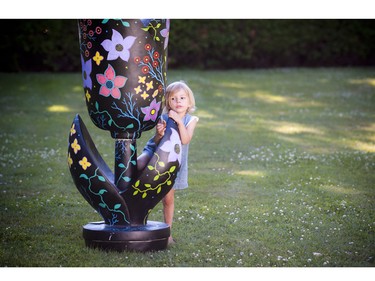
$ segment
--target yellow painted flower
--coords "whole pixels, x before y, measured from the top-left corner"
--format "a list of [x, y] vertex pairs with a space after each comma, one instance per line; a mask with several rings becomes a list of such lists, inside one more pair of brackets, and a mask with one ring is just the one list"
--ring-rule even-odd
[[101, 62], [104, 58], [105, 57], [101, 56], [99, 52], [97, 51], [94, 57], [93, 56], [93, 60], [97, 63], [96, 64], [99, 66]]
[[147, 90], [146, 88], [147, 91], [151, 89], [153, 89], [153, 80], [148, 83], [146, 83], [146, 84]]
[[75, 124], [73, 124], [70, 130], [70, 136], [74, 135], [76, 132], [75, 128]]
[[86, 157], [83, 157], [82, 160], [79, 161], [79, 163], [82, 167], [84, 170], [85, 170], [92, 165], [91, 164], [90, 161], [89, 163]]
[[138, 83], [140, 83], [145, 84], [146, 82], [145, 83], [146, 76], [140, 77], [142, 76], [138, 76], [138, 80], [139, 78]]
[[77, 154], [77, 153], [81, 148], [81, 147], [78, 143], [77, 139], [75, 139], [71, 145], [71, 147], [74, 151], [75, 154]]
[[88, 102], [90, 101], [91, 96], [89, 92], [87, 90], [85, 96]]
[[141, 96], [145, 101], [148, 96], [149, 96], [146, 92], [145, 90], [144, 92]]
[[69, 152], [68, 157], [68, 161], [69, 169], [73, 163], [73, 159], [71, 157]]
[[137, 95], [138, 94], [143, 90], [141, 90], [141, 86], [139, 84], [137, 88], [134, 88], [134, 89]]

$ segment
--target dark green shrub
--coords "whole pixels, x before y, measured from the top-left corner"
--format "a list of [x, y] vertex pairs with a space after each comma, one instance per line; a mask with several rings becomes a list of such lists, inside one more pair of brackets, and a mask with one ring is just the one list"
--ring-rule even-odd
[[[264, 19], [172, 19], [171, 24], [169, 46], [169, 68], [222, 69], [272, 67], [351, 66], [375, 65], [375, 21], [362, 19]], [[79, 49], [77, 23], [76, 19], [59, 19], [21, 20], [13, 19], [0, 21], [5, 28], [2, 30], [0, 50], [0, 71], [8, 72], [21, 71], [80, 71]]]

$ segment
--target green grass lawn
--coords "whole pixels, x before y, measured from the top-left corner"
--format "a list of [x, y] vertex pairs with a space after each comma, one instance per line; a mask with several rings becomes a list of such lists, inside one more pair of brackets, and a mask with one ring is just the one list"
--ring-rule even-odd
[[[87, 248], [82, 237], [82, 225], [101, 219], [80, 194], [73, 183], [67, 164], [68, 133], [76, 112], [80, 114], [101, 154], [111, 168], [114, 164], [114, 142], [108, 132], [98, 129], [90, 120], [86, 109], [80, 74], [0, 74], [0, 193], [1, 235], [0, 266], [7, 267], [273, 267], [374, 267], [375, 254], [375, 68], [337, 68], [293, 69], [222, 71], [168, 71], [168, 81], [185, 80], [194, 91], [198, 108], [196, 114], [200, 119], [190, 148], [189, 163], [189, 188], [176, 193], [175, 217], [172, 232], [178, 243], [164, 251], [143, 253], [131, 252], [108, 252]], [[152, 212], [149, 219], [159, 221], [163, 219], [160, 203]], [[144, 133], [137, 143], [139, 153], [154, 130]]]

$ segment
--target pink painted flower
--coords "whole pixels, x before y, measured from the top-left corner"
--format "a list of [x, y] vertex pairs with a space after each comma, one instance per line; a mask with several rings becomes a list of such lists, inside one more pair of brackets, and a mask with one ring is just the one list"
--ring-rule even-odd
[[107, 97], [111, 95], [112, 97], [116, 99], [120, 99], [121, 95], [119, 88], [122, 88], [125, 84], [128, 78], [123, 76], [116, 76], [114, 68], [109, 64], [106, 70], [105, 69], [104, 75], [102, 74], [97, 74], [96, 77], [97, 80], [101, 85], [99, 92], [99, 94], [104, 96]]
[[160, 108], [161, 102], [156, 102], [156, 99], [155, 99], [151, 102], [150, 106], [141, 108], [142, 112], [146, 115], [145, 116], [143, 121], [146, 121], [151, 120], [155, 122], [158, 116], [158, 113]]

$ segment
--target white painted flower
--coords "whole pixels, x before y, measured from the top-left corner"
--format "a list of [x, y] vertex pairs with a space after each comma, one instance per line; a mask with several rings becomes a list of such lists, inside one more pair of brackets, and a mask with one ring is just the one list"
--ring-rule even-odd
[[159, 148], [165, 152], [169, 153], [168, 160], [168, 162], [173, 162], [177, 160], [180, 164], [181, 162], [181, 155], [182, 151], [181, 142], [179, 135], [179, 134], [175, 129], [171, 128], [172, 132], [169, 140], [163, 143], [163, 145]]

